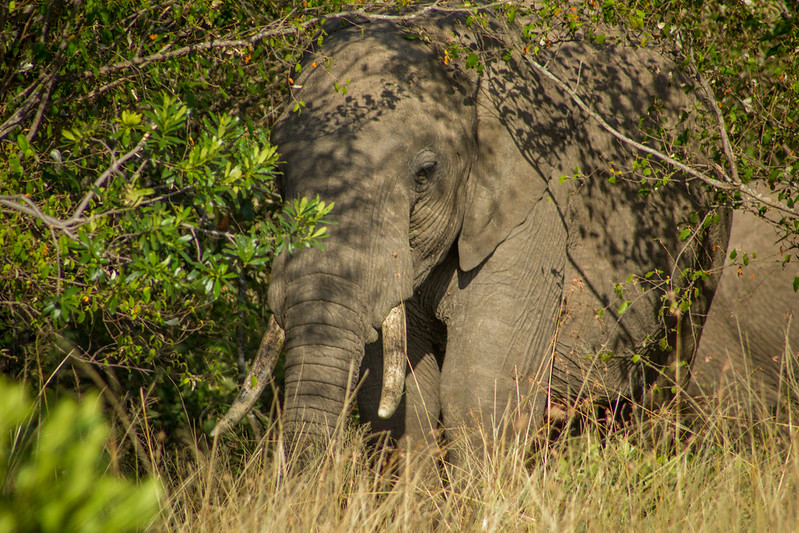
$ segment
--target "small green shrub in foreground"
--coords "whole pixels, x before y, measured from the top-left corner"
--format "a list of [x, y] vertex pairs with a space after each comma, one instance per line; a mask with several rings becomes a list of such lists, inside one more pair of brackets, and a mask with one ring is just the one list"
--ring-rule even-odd
[[61, 399], [36, 429], [29, 430], [33, 404], [23, 385], [0, 381], [0, 532], [111, 532], [134, 531], [146, 525], [159, 511], [160, 484], [154, 479], [145, 479], [138, 483], [114, 476], [108, 472], [109, 458], [104, 448], [109, 436], [109, 429], [102, 417], [97, 396], [87, 396], [80, 404], [71, 399]]

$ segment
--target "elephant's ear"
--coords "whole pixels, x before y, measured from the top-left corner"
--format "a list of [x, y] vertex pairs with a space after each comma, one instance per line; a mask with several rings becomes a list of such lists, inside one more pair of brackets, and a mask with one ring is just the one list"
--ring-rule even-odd
[[477, 130], [478, 156], [472, 167], [467, 195], [467, 205], [458, 244], [460, 269], [468, 272], [484, 261], [515, 227], [523, 222], [535, 203], [541, 199], [546, 189], [546, 181], [528, 161], [519, 146], [520, 142], [511, 132], [512, 127], [487, 98], [478, 103], [478, 125]]

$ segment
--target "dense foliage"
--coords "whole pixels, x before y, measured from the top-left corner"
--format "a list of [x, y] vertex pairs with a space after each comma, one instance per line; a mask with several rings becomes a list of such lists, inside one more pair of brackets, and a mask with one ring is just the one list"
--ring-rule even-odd
[[[325, 16], [346, 11], [400, 17], [431, 6], [407, 1], [349, 5], [334, 1], [264, 2], [118, 0], [114, 2], [17, 0], [0, 5], [0, 372], [25, 381], [45, 397], [59, 390], [102, 386], [118, 417], [146, 406], [150, 432], [199, 426], [207, 430], [245, 368], [248, 356], [255, 351], [269, 313], [265, 297], [271, 259], [280, 248], [323, 244], [325, 217], [332, 207], [310, 198], [280, 207], [276, 183], [279, 152], [268, 142], [269, 127], [284, 108], [302, 50], [325, 34], [317, 33]], [[538, 4], [542, 21], [558, 19], [579, 32], [599, 22], [622, 26], [631, 39], [643, 44], [654, 39], [681, 51], [684, 63], [711, 92], [720, 112], [706, 121], [712, 126], [689, 134], [717, 148], [706, 165], [735, 207], [757, 209], [781, 224], [789, 237], [799, 233], [799, 19], [796, 3], [777, 0], [588, 0], [584, 2], [549, 0]], [[512, 21], [523, 9], [511, 1], [488, 6], [441, 4], [436, 8], [470, 12], [476, 24], [490, 16]], [[535, 55], [546, 42], [546, 25], [524, 28], [525, 46], [505, 52]], [[756, 201], [751, 191], [775, 191], [768, 206]], [[484, 58], [463, 55], [464, 68], [477, 68]], [[290, 102], [289, 107], [301, 112], [303, 102]], [[786, 261], [793, 256], [787, 240]]]
[[[270, 259], [280, 248], [306, 245], [324, 235], [319, 221], [331, 208], [312, 199], [280, 211], [275, 184], [277, 153], [268, 142], [266, 116], [276, 113], [286, 80], [284, 54], [292, 55], [296, 29], [279, 23], [279, 13], [216, 3], [143, 5], [139, 2], [10, 3], [4, 13], [0, 137], [4, 162], [0, 182], [2, 229], [0, 233], [0, 327], [3, 371], [29, 379], [39, 388], [64, 363], [79, 359], [100, 365], [107, 381], [120, 381], [123, 395], [156, 386], [156, 397], [167, 398], [153, 416], [173, 426], [184, 408], [196, 419], [210, 392], [231, 389], [246, 356], [258, 342], [266, 314], [265, 291]], [[254, 32], [269, 33], [270, 24], [278, 28], [267, 42]], [[54, 378], [74, 381], [70, 372], [59, 372]]]

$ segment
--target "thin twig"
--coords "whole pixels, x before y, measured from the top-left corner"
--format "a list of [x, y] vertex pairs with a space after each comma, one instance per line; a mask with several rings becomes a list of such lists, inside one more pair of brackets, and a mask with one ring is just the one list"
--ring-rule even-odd
[[119, 159], [114, 161], [95, 181], [92, 188], [86, 193], [71, 217], [65, 222], [69, 225], [73, 225], [77, 223], [82, 213], [87, 208], [89, 203], [95, 194], [94, 190], [102, 186], [109, 177], [119, 171], [120, 167], [132, 158], [138, 155], [144, 148], [150, 136], [150, 131], [143, 135], [141, 139], [134, 148], [125, 154]]
[[[20, 124], [22, 123], [36, 104], [37, 104], [39, 95], [46, 81], [41, 83], [37, 82], [31, 86], [33, 89], [22, 104], [15, 110], [13, 114], [0, 125], [0, 139], [4, 138]], [[54, 80], [55, 75], [52, 76]]]
[[57, 78], [56, 76], [51, 76], [42, 91], [37, 110], [32, 123], [26, 136], [28, 142], [32, 141], [36, 134], [41, 123], [42, 118], [49, 102], [51, 93]]
[[[73, 102], [80, 103], [87, 100], [91, 100], [95, 98], [101, 94], [118, 86], [131, 78], [129, 77], [123, 76], [96, 89], [95, 89], [90, 93], [77, 98], [73, 99]], [[63, 98], [55, 102], [59, 103], [63, 102], [67, 98]]]
[[735, 185], [742, 185], [738, 172], [732, 147], [728, 137], [725, 121], [715, 97], [715, 95], [704, 77], [698, 70], [694, 68], [695, 75], [700, 85], [704, 92], [703, 96], [706, 100], [707, 106], [711, 108], [716, 119], [722, 144], [722, 147], [729, 164], [731, 180]]
[[54, 229], [50, 228], [49, 232], [53, 243], [54, 251], [56, 258], [57, 274], [56, 283], [56, 294], [60, 296], [62, 293], [62, 274], [61, 257], [60, 248], [55, 233]]

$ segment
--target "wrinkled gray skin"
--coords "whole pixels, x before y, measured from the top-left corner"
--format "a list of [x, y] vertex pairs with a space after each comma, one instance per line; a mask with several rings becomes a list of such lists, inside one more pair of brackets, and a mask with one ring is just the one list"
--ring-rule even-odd
[[[799, 269], [794, 262], [782, 264], [789, 244], [779, 241], [779, 235], [769, 223], [748, 212], [738, 211], [734, 214], [729, 249], [737, 252], [737, 259], [727, 261], [706, 322], [694, 364], [691, 392], [695, 394], [716, 395], [725, 383], [734, 385], [737, 391], [744, 391], [738, 385], [742, 382], [752, 384], [751, 390], [768, 405], [773, 405], [778, 399], [780, 374], [785, 372], [785, 352], [786, 330], [791, 352], [796, 353], [799, 348], [799, 296], [792, 289], [794, 276], [799, 276]], [[748, 265], [743, 264], [744, 253], [751, 258]]]
[[[362, 380], [357, 398], [361, 419], [377, 430], [418, 443], [428, 442], [441, 423], [451, 439], [461, 427], [495, 429], [503, 413], [514, 412], [514, 428], [537, 427], [546, 417], [548, 402], [573, 402], [590, 392], [601, 404], [645, 396], [656, 379], [653, 364], [668, 364], [677, 352], [659, 348], [663, 338], [676, 347], [675, 316], [658, 317], [662, 294], [626, 286], [625, 298], [633, 302], [620, 318], [613, 284], [658, 268], [673, 281], [686, 266], [719, 270], [729, 231], [725, 212], [710, 230], [682, 243], [676, 239], [690, 211], [707, 213], [699, 186], [673, 177], [669, 186], [640, 199], [640, 173], [630, 182], [609, 183], [610, 169], [630, 170], [635, 155], [586, 117], [553, 85], [516, 60], [487, 64], [481, 74], [443, 61], [443, 50], [420, 39], [405, 38], [405, 28], [375, 22], [336, 31], [306, 60], [293, 97], [306, 103], [301, 113], [287, 112], [274, 127], [273, 138], [285, 160], [282, 194], [287, 199], [318, 196], [335, 205], [324, 250], [310, 249], [275, 259], [269, 302], [286, 335], [284, 427], [289, 434], [329, 435], [345, 408], [346, 393]], [[549, 67], [622, 132], [636, 139], [644, 138], [648, 110], [655, 97], [664, 104], [658, 118], [672, 125], [682, 109], [694, 104], [679, 86], [676, 68], [655, 51], [607, 45], [597, 50], [587, 41], [558, 43], [545, 53]], [[408, 310], [408, 368], [403, 402], [388, 421], [377, 417], [382, 367], [378, 328], [391, 308], [404, 301]], [[717, 280], [712, 275], [699, 284], [691, 313], [680, 318], [679, 349], [683, 359], [691, 356]], [[455, 39], [467, 46], [478, 46], [456, 18], [420, 21], [433, 40]], [[345, 96], [332, 85], [348, 81]], [[645, 356], [637, 365], [630, 359], [634, 353]], [[580, 178], [560, 180], [580, 169]], [[595, 353], [613, 354], [608, 358], [589, 357]]]

